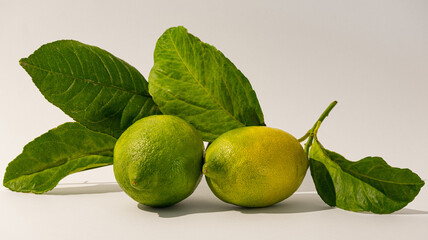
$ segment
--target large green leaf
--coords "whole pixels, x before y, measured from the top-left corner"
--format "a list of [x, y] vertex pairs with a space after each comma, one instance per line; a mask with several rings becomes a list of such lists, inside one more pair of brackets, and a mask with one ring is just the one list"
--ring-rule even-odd
[[9, 163], [3, 181], [4, 186], [14, 191], [23, 192], [42, 193], [50, 190], [54, 188], [62, 178], [72, 173], [98, 167], [109, 165], [113, 164], [113, 150], [116, 139], [106, 134], [94, 132], [84, 127], [78, 123], [66, 123], [56, 128], [51, 130], [30, 142], [24, 148], [22, 153]]
[[167, 30], [158, 40], [154, 53], [154, 65], [149, 76], [149, 91], [156, 103], [164, 114], [176, 115], [190, 122], [199, 130], [206, 141], [212, 141], [222, 133], [235, 128], [254, 125], [264, 125], [263, 115], [255, 93], [246, 77], [237, 69], [233, 63], [214, 47], [201, 41], [196, 37], [188, 33], [184, 27], [174, 27]]
[[20, 59], [20, 64], [28, 73], [32, 77], [33, 81], [48, 101], [54, 104], [75, 120], [92, 130], [102, 132], [118, 138], [122, 132], [135, 121], [145, 116], [160, 113], [149, 94], [146, 80], [135, 68], [104, 50], [72, 40], [61, 40], [44, 45], [27, 58]]
[[381, 157], [368, 157], [356, 162], [352, 162], [346, 159], [342, 156], [336, 153], [323, 148], [316, 138], [311, 148], [310, 153], [311, 173], [317, 189], [318, 193], [327, 204], [347, 210], [356, 211], [369, 211], [375, 213], [390, 213], [398, 210], [404, 207], [415, 198], [424, 184], [418, 175], [407, 169], [403, 169], [391, 167]]

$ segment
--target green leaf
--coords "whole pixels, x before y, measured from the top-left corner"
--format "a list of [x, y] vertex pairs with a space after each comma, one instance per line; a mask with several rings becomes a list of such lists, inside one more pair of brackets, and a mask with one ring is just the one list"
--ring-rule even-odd
[[139, 119], [146, 116], [160, 113], [148, 92], [147, 82], [144, 78], [135, 68], [104, 50], [72, 40], [61, 40], [44, 45], [27, 58], [20, 59], [20, 64], [32, 78], [35, 84], [48, 101], [57, 106], [68, 115], [78, 122], [92, 130], [105, 133], [117, 138], [126, 128]]
[[62, 178], [72, 173], [113, 164], [113, 150], [116, 139], [106, 134], [94, 132], [77, 123], [65, 123], [33, 140], [25, 146], [22, 153], [9, 163], [3, 181], [4, 186], [14, 191], [21, 192], [43, 193], [54, 188]]
[[[347, 210], [356, 211], [368, 211], [381, 214], [391, 213], [404, 207], [415, 198], [424, 184], [418, 175], [407, 169], [403, 169], [391, 167], [381, 157], [368, 157], [356, 162], [352, 162], [346, 159], [342, 156], [336, 153], [323, 148], [316, 138], [310, 150], [310, 157], [311, 171], [318, 193], [327, 204]], [[335, 200], [333, 205], [331, 200]], [[319, 167], [323, 166], [325, 170]]]
[[169, 29], [158, 39], [154, 53], [154, 65], [149, 76], [149, 91], [156, 103], [164, 114], [176, 115], [186, 120], [195, 126], [206, 141], [212, 141], [226, 131], [243, 126], [264, 125], [263, 115], [255, 93], [248, 80], [235, 65], [214, 47], [201, 41], [196, 37], [188, 33], [184, 27], [174, 27]]
[[312, 159], [309, 159], [310, 165], [310, 169], [311, 175], [317, 191], [319, 195], [324, 202], [330, 206], [336, 206], [336, 195], [335, 193], [334, 184], [326, 167], [322, 163]]

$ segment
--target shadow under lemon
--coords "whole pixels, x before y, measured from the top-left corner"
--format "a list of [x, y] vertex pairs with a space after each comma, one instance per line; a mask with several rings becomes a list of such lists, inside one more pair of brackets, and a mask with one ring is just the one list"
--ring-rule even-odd
[[236, 211], [246, 214], [256, 214], [260, 213], [269, 214], [277, 214], [300, 213], [322, 211], [332, 209], [322, 201], [316, 192], [297, 192], [287, 199], [281, 202], [268, 207], [258, 208], [245, 208], [225, 203], [218, 199], [214, 195], [208, 196], [203, 196], [191, 197], [173, 206], [165, 208], [153, 208], [142, 204], [138, 204], [138, 208], [144, 211], [156, 213], [163, 218], [167, 218], [178, 217], [193, 214], [213, 213], [217, 212]]
[[[137, 203], [138, 209], [148, 212], [157, 213], [159, 217], [166, 218], [172, 218], [195, 214], [201, 214], [221, 212], [234, 211], [240, 212], [244, 214], [289, 214], [315, 212], [336, 209], [325, 204], [316, 192], [297, 192], [287, 199], [281, 202], [268, 207], [260, 208], [245, 208], [225, 203], [214, 196], [207, 187], [205, 181], [202, 181], [195, 193], [183, 201], [170, 207], [162, 208], [153, 208]], [[85, 182], [81, 183], [63, 183], [49, 192], [43, 194], [47, 195], [78, 195], [93, 194], [118, 193], [125, 194], [116, 182]], [[388, 215], [411, 215], [428, 214], [428, 211], [405, 208]], [[372, 213], [362, 213], [372, 215]]]

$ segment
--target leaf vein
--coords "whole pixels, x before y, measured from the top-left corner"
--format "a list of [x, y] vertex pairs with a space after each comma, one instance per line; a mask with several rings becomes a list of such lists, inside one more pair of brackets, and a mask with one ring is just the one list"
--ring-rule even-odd
[[210, 98], [214, 100], [214, 101], [220, 108], [223, 112], [225, 112], [232, 117], [232, 119], [239, 123], [239, 125], [244, 126], [245, 126], [242, 122], [237, 119], [234, 115], [226, 110], [211, 93], [204, 87], [190, 69], [188, 65], [183, 58], [178, 50], [177, 46], [173, 40], [171, 32], [169, 32], [169, 36], [172, 43], [174, 47], [176, 53], [182, 62], [186, 69], [197, 84], [198, 85], [205, 91]]
[[98, 82], [91, 79], [78, 77], [65, 74], [65, 73], [53, 71], [53, 70], [43, 68], [39, 66], [33, 64], [25, 63], [27, 62], [23, 62], [20, 64], [29, 67], [54, 75], [58, 75], [67, 78], [81, 81], [95, 85], [98, 85], [103, 87], [112, 88], [120, 91], [142, 96], [147, 98], [151, 98], [151, 96], [147, 93], [138, 92], [134, 90], [131, 90], [123, 88], [118, 86], [105, 84], [105, 83]]

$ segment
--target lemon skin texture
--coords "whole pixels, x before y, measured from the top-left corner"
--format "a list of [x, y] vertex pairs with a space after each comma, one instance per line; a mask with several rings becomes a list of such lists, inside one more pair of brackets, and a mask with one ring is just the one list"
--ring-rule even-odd
[[212, 191], [217, 197], [225, 202], [244, 207], [264, 207], [272, 205], [281, 201], [292, 195], [300, 186], [305, 176], [309, 164], [304, 150], [299, 142], [290, 134], [281, 130], [263, 126], [252, 126], [234, 129], [223, 134], [210, 144], [206, 152], [205, 161], [203, 169], [208, 185]]
[[179, 202], [191, 195], [199, 183], [202, 175], [203, 154], [204, 148], [203, 141], [199, 133], [190, 124], [178, 117], [167, 115], [154, 115], [139, 120], [129, 127], [120, 137], [115, 145], [113, 167], [115, 177], [119, 185], [124, 191], [127, 194], [136, 201], [142, 204], [153, 207], [165, 207], [170, 206]]

